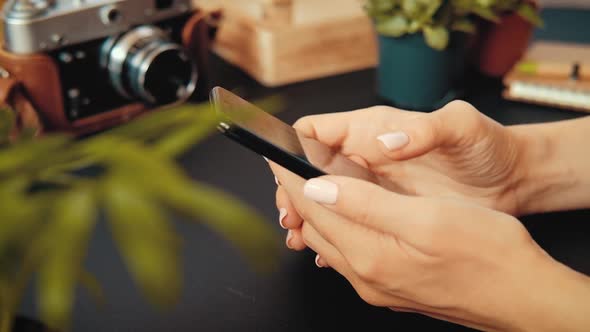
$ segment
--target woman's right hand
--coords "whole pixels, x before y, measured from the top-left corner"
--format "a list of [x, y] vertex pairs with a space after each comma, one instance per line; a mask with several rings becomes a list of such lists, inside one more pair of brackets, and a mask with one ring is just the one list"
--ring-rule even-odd
[[[300, 119], [294, 126], [303, 135], [317, 140], [390, 181], [403, 190], [405, 194], [420, 196], [450, 197], [468, 200], [483, 206], [514, 215], [521, 213], [517, 188], [526, 175], [527, 167], [523, 166], [522, 153], [524, 143], [510, 127], [505, 127], [482, 114], [467, 102], [455, 101], [432, 113], [409, 112], [382, 106], [352, 112], [311, 116]], [[281, 212], [281, 226], [292, 230], [288, 237], [288, 246], [294, 249], [301, 249], [305, 247], [298, 231], [303, 221], [289, 200], [288, 195], [279, 187], [277, 194], [277, 206]]]

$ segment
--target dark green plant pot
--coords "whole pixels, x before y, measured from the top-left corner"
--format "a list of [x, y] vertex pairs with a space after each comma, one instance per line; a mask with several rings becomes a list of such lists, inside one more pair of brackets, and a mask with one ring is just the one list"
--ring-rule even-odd
[[399, 38], [387, 37], [379, 35], [379, 45], [380, 59], [378, 69], [378, 92], [381, 97], [394, 106], [405, 109], [423, 111], [430, 111], [440, 108], [450, 101], [459, 97], [465, 76], [466, 60], [467, 38], [464, 34], [456, 33], [451, 36], [451, 42], [446, 50], [438, 51], [429, 47], [425, 42], [422, 34], [415, 34], [404, 36]]

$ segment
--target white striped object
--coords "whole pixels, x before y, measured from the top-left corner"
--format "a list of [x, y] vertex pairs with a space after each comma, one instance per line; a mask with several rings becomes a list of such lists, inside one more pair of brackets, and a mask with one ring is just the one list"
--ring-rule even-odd
[[525, 101], [534, 101], [545, 104], [553, 105], [566, 108], [573, 108], [590, 111], [590, 90], [574, 90], [533, 83], [527, 83], [519, 81], [513, 81], [509, 87], [509, 94], [512, 98]]

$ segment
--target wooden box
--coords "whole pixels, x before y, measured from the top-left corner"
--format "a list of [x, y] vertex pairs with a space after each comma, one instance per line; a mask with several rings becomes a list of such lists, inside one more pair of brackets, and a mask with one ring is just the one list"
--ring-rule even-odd
[[202, 0], [197, 3], [206, 7], [221, 7], [224, 11], [224, 19], [220, 27], [217, 40], [214, 47], [215, 52], [231, 63], [243, 69], [264, 85], [269, 86], [276, 86], [358, 70], [373, 67], [377, 62], [376, 37], [371, 23], [362, 10], [362, 1], [358, 0]]

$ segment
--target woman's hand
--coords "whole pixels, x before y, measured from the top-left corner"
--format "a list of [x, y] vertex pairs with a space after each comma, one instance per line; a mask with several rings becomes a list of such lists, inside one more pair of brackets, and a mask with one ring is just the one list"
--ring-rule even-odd
[[480, 113], [468, 103], [456, 101], [433, 113], [422, 113], [403, 111], [388, 107], [377, 107], [354, 112], [305, 117], [294, 125], [304, 135], [316, 139], [398, 185], [408, 195], [462, 198], [507, 213], [516, 214], [520, 211], [514, 189], [523, 176], [519, 158], [521, 147], [517, 138], [512, 131]]
[[521, 223], [512, 216], [457, 199], [407, 196], [391, 192], [371, 183], [346, 177], [329, 176], [307, 182], [271, 162], [272, 167], [289, 199], [289, 203], [305, 221], [300, 229], [302, 242], [318, 253], [317, 265], [332, 267], [349, 280], [355, 289], [366, 302], [378, 306], [390, 307], [395, 310], [415, 312], [485, 330], [529, 330], [534, 331], [575, 330], [589, 326], [586, 304], [590, 298], [590, 288], [587, 278], [568, 269], [552, 260], [532, 239]]
[[[519, 200], [517, 187], [525, 176], [526, 169], [521, 158], [522, 143], [513, 131], [488, 118], [465, 102], [456, 101], [450, 103], [441, 110], [431, 113], [423, 113], [404, 111], [388, 107], [376, 107], [352, 112], [304, 117], [293, 126], [303, 135], [318, 140], [401, 188], [405, 194], [420, 196], [431, 196], [464, 199], [484, 206], [515, 215], [519, 213]], [[286, 242], [291, 249], [300, 250], [304, 248], [300, 230], [302, 219], [293, 207], [284, 191], [279, 187], [276, 200], [280, 213], [281, 227], [291, 229]]]

